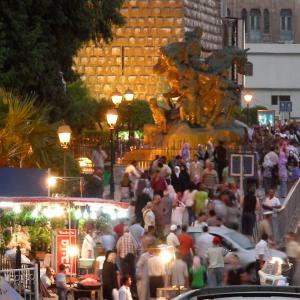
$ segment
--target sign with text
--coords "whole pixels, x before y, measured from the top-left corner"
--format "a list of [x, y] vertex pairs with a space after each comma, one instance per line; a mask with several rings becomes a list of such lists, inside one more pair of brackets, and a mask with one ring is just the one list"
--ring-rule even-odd
[[65, 264], [67, 273], [71, 273], [72, 274], [76, 273], [76, 256], [74, 256], [70, 255], [70, 247], [76, 247], [76, 229], [66, 229], [62, 230], [57, 230], [56, 235], [56, 269], [58, 273], [60, 263], [61, 264]]

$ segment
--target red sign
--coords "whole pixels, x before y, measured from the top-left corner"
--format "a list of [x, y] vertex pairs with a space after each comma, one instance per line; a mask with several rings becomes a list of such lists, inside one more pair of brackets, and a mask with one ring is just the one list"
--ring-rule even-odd
[[59, 269], [59, 265], [63, 263], [66, 267], [66, 272], [72, 274], [76, 273], [76, 256], [74, 256], [74, 249], [77, 247], [76, 242], [76, 229], [66, 229], [62, 230], [57, 230], [56, 239], [56, 268], [57, 272]]

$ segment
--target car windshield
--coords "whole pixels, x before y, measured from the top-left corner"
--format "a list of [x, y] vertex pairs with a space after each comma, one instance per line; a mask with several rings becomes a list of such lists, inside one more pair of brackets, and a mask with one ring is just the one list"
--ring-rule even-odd
[[254, 246], [250, 240], [248, 238], [241, 234], [237, 232], [233, 231], [230, 232], [225, 234], [224, 235], [233, 241], [241, 247], [245, 249], [253, 249], [254, 247]]

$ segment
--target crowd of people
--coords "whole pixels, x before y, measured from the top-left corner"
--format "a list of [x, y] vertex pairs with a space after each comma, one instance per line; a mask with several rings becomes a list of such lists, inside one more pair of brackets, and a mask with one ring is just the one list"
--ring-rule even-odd
[[[227, 227], [242, 233], [255, 243], [256, 265], [258, 271], [267, 259], [270, 248], [279, 246], [277, 213], [284, 201], [290, 188], [300, 178], [299, 165], [299, 151], [300, 129], [297, 122], [277, 124], [273, 127], [261, 126], [254, 126], [249, 129], [243, 145], [243, 151], [249, 151], [255, 155], [255, 176], [246, 183], [242, 193], [234, 178], [230, 176], [228, 162], [229, 150], [226, 144], [221, 140], [216, 147], [210, 142], [205, 145], [198, 145], [196, 150], [190, 149], [189, 144], [185, 143], [177, 156], [168, 161], [165, 156], [156, 156], [148, 170], [139, 171], [137, 161], [132, 161], [126, 168], [120, 184], [122, 201], [129, 201], [129, 220], [122, 222], [105, 233], [100, 233], [95, 230], [87, 234], [93, 242], [85, 243], [94, 249], [99, 244], [101, 249], [96, 270], [102, 274], [104, 299], [114, 299], [117, 288], [121, 286], [120, 278], [125, 278], [121, 281], [127, 285], [122, 288], [122, 299], [146, 299], [155, 298], [159, 289], [165, 285], [189, 288], [213, 287], [225, 284], [231, 285], [249, 283], [251, 279], [239, 263], [239, 257], [233, 253], [225, 258], [224, 248], [220, 237], [210, 234], [210, 226]], [[294, 264], [289, 281], [293, 285], [299, 251], [299, 246], [294, 233], [289, 233], [286, 238], [286, 254]], [[162, 243], [174, 249], [175, 257], [168, 271], [160, 256]], [[190, 226], [200, 226], [202, 234], [195, 241], [188, 231]], [[89, 253], [85, 256], [97, 258], [97, 253]], [[96, 243], [96, 235], [101, 236]]]

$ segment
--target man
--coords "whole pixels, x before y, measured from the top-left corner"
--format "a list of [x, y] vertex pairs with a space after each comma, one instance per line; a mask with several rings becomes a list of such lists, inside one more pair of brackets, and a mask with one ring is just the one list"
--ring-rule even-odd
[[159, 238], [163, 235], [164, 225], [164, 214], [163, 209], [164, 205], [162, 202], [161, 196], [159, 194], [155, 194], [153, 198], [152, 204], [152, 210], [155, 216], [155, 224], [157, 232], [157, 234]]
[[259, 277], [258, 272], [263, 266], [265, 262], [270, 256], [270, 250], [268, 246], [268, 235], [264, 233], [265, 234], [262, 234], [261, 240], [256, 244], [255, 249], [256, 264], [257, 278], [257, 282], [259, 285]]
[[160, 256], [159, 258], [160, 250], [158, 249], [149, 249], [149, 254], [150, 252], [151, 256], [148, 260], [148, 267], [149, 283], [150, 297], [153, 298], [157, 298], [157, 289], [160, 288], [164, 287], [164, 282], [165, 268], [163, 263], [162, 262]]
[[276, 197], [275, 196], [275, 192], [273, 189], [269, 189], [268, 194], [264, 202], [263, 203], [263, 208], [270, 210], [272, 210], [272, 226], [273, 238], [274, 242], [279, 242], [281, 237], [278, 237], [278, 221], [276, 209], [280, 209], [281, 208], [281, 204], [279, 199]]
[[126, 167], [125, 172], [125, 173], [129, 174], [129, 178], [130, 180], [133, 184], [134, 187], [135, 185], [135, 181], [139, 178], [141, 177], [139, 170], [137, 168], [137, 161], [134, 160]]
[[183, 287], [181, 286], [183, 286], [187, 288], [189, 279], [188, 270], [187, 264], [181, 259], [181, 257], [180, 253], [177, 252], [176, 255], [176, 259], [171, 269], [171, 286]]
[[178, 237], [178, 239], [180, 243], [178, 250], [181, 255], [182, 259], [187, 263], [188, 267], [190, 267], [192, 263], [191, 253], [192, 254], [196, 253], [195, 252], [194, 247], [194, 242], [192, 238], [187, 232], [187, 225], [183, 225], [182, 228], [182, 232]]
[[167, 245], [174, 247], [175, 250], [180, 244], [177, 236], [176, 234], [177, 226], [178, 225], [174, 225], [174, 224], [170, 226], [170, 232], [167, 237], [166, 239]]
[[209, 287], [213, 287], [222, 286], [223, 284], [224, 262], [223, 248], [221, 246], [221, 239], [217, 236], [216, 235], [213, 239], [213, 246], [209, 248], [207, 253], [208, 259], [208, 285]]
[[299, 256], [300, 252], [300, 246], [296, 239], [295, 233], [291, 232], [289, 232], [286, 236], [286, 253], [288, 257], [289, 261], [292, 265], [290, 270], [289, 272], [288, 281], [290, 285], [292, 285], [297, 263], [297, 260]]
[[205, 210], [205, 205], [206, 201], [208, 198], [208, 194], [206, 190], [205, 189], [204, 185], [201, 184], [199, 187], [199, 190], [195, 193], [194, 198], [194, 211], [196, 215], [199, 215], [199, 213]]
[[273, 241], [272, 224], [272, 212], [270, 211], [268, 211], [263, 213], [263, 220], [260, 221], [258, 225], [258, 230], [259, 236], [260, 238], [263, 234], [267, 234]]
[[117, 254], [120, 259], [121, 266], [121, 270], [123, 273], [126, 268], [127, 268], [125, 259], [128, 254], [132, 254], [135, 255], [135, 250], [133, 238], [129, 232], [129, 228], [125, 226], [124, 230], [124, 234], [119, 239], [116, 246], [117, 250]]
[[96, 147], [92, 152], [91, 159], [94, 168], [100, 168], [102, 171], [104, 168], [104, 162], [107, 157], [107, 155], [103, 149], [100, 143], [98, 143]]
[[81, 258], [95, 259], [94, 258], [94, 248], [96, 247], [96, 243], [94, 241], [92, 237], [92, 230], [88, 229], [83, 241], [81, 252]]
[[141, 239], [144, 234], [145, 230], [144, 229], [141, 225], [141, 220], [138, 220], [136, 219], [134, 224], [129, 227], [129, 231], [133, 239], [135, 246], [136, 252], [139, 254], [141, 251]]
[[147, 234], [144, 234], [141, 240], [142, 250], [142, 252], [146, 252], [148, 248], [153, 247], [156, 245], [157, 237], [156, 239], [155, 232], [155, 227], [151, 225], [147, 227], [149, 228], [148, 229], [146, 233]]
[[193, 183], [197, 185], [200, 182], [203, 171], [203, 169], [200, 161], [199, 160], [198, 154], [194, 154], [193, 159], [194, 160], [190, 162], [189, 168], [189, 172], [190, 178]]
[[165, 156], [162, 156], [158, 165], [158, 167], [160, 171], [160, 176], [166, 180], [167, 184], [170, 184], [171, 182], [171, 176], [172, 172], [171, 168], [167, 165], [167, 160]]
[[273, 168], [278, 164], [278, 160], [279, 160], [278, 156], [275, 152], [275, 147], [271, 145], [270, 150], [264, 157], [263, 166], [263, 184], [266, 193], [272, 186], [272, 178]]
[[47, 289], [51, 288], [54, 284], [55, 283], [54, 276], [54, 270], [49, 267], [46, 268], [46, 273], [41, 277], [41, 281]]
[[231, 254], [229, 258], [229, 264], [227, 272], [226, 281], [226, 285], [239, 285], [243, 284], [243, 277], [245, 273], [245, 270], [241, 267], [239, 263], [239, 259], [237, 255], [235, 254]]
[[91, 176], [87, 177], [84, 187], [84, 193], [86, 197], [89, 197], [102, 198], [103, 194], [103, 188], [102, 173], [102, 169], [98, 167], [96, 168], [95, 168], [93, 173]]
[[214, 160], [217, 164], [217, 171], [219, 178], [219, 182], [223, 181], [222, 180], [222, 176], [223, 168], [225, 168], [226, 164], [227, 155], [227, 151], [225, 147], [224, 148], [224, 143], [223, 141], [219, 141], [219, 145], [215, 148], [214, 153]]
[[213, 246], [213, 242], [214, 236], [213, 236], [209, 233], [209, 229], [208, 226], [203, 226], [202, 228], [203, 232], [196, 240], [196, 244], [195, 249], [196, 247], [196, 253], [200, 258], [205, 266], [207, 266], [207, 257], [208, 249], [212, 247]]
[[67, 284], [66, 283], [66, 268], [64, 264], [60, 264], [59, 267], [59, 273], [57, 273], [56, 278], [56, 285], [58, 297], [59, 300], [65, 300], [67, 299], [66, 296], [68, 288]]
[[131, 293], [130, 288], [132, 281], [131, 282], [131, 277], [128, 275], [127, 275], [123, 277], [121, 283], [121, 288], [119, 290], [119, 300], [131, 300], [133, 299]]

